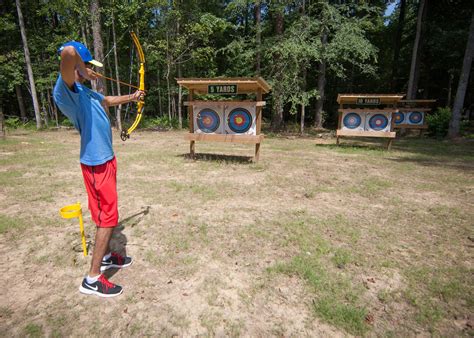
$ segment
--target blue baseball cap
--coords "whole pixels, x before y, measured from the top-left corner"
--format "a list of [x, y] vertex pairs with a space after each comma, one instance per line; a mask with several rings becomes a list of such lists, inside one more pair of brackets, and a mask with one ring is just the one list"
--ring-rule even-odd
[[63, 49], [68, 46], [73, 46], [83, 61], [99, 67], [103, 67], [102, 63], [93, 59], [91, 54], [90, 52], [85, 45], [79, 42], [75, 41], [71, 41], [64, 43], [58, 50], [58, 54], [60, 55]]

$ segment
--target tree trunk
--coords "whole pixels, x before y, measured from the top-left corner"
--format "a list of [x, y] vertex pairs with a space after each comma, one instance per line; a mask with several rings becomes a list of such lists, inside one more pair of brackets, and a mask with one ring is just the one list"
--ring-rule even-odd
[[463, 106], [468, 83], [472, 62], [474, 51], [474, 11], [471, 16], [471, 20], [468, 39], [464, 57], [463, 64], [460, 76], [457, 90], [452, 113], [452, 117], [449, 128], [448, 135], [451, 138], [458, 137], [460, 130], [460, 125], [461, 113]]
[[160, 84], [161, 84], [160, 77], [160, 70], [158, 66], [157, 69], [157, 82], [158, 94], [159, 110], [160, 116], [163, 116], [163, 110], [164, 112], [162, 101], [161, 87]]
[[50, 126], [49, 125], [48, 111], [47, 110], [45, 105], [45, 101], [44, 92], [41, 92], [40, 95], [41, 106], [42, 110], [42, 114], [44, 117], [46, 127]]
[[255, 67], [257, 77], [259, 74], [260, 76], [261, 68], [261, 5], [260, 0], [255, 1], [255, 11], [254, 16], [255, 16], [256, 38], [256, 62]]
[[87, 40], [84, 27], [81, 23], [81, 34], [83, 42], [83, 44], [87, 47], [85, 48], [89, 48], [87, 46]]
[[[319, 65], [318, 80], [318, 90], [319, 98], [316, 103], [315, 119], [314, 124], [315, 128], [322, 128], [323, 118], [322, 119], [323, 108], [325, 97], [326, 73], [326, 61], [323, 54], [323, 58]], [[328, 35], [326, 31], [323, 31], [321, 38], [323, 53], [326, 46], [327, 42]]]
[[[120, 82], [119, 72], [119, 68], [117, 52], [116, 37], [115, 25], [114, 20], [114, 14], [112, 11], [112, 28], [113, 40], [114, 56], [115, 70], [116, 80]], [[116, 126], [118, 130], [122, 130], [122, 126], [121, 115], [122, 105], [120, 105], [116, 107]], [[121, 97], [121, 91], [119, 83], [117, 86], [117, 95]]]
[[2, 138], [4, 139], [6, 135], [5, 131], [4, 122], [3, 105], [0, 99], [0, 138]]
[[19, 22], [20, 29], [24, 48], [25, 58], [29, 80], [32, 98], [35, 114], [36, 122], [36, 126], [38, 130], [42, 127], [42, 123], [40, 114], [40, 110], [37, 95], [35, 84], [34, 77], [31, 64], [30, 56], [24, 24], [23, 16], [21, 11], [20, 0], [16, 0], [16, 5], [18, 14]]
[[59, 124], [57, 112], [54, 108], [54, 104], [51, 99], [51, 92], [48, 86], [47, 91], [47, 98], [49, 107], [51, 112], [51, 116], [54, 117], [57, 129], [58, 127], [59, 129]]
[[[102, 62], [104, 58], [103, 48], [102, 33], [100, 16], [99, 0], [91, 0], [90, 11], [92, 23], [93, 40], [94, 54], [94, 59]], [[95, 82], [96, 82], [96, 91], [106, 96], [107, 94], [107, 89], [102, 78], [98, 78]], [[105, 68], [101, 70], [105, 75]]]
[[[179, 85], [178, 92], [178, 109], [177, 107], [178, 113], [178, 120], [179, 126], [178, 124], [179, 129], [182, 129], [182, 87], [183, 86]], [[181, 64], [177, 63], [177, 68], [178, 78], [182, 78], [182, 69]], [[180, 20], [178, 19], [176, 23], [176, 33], [179, 38], [180, 32]]]
[[405, 16], [406, 0], [400, 0], [400, 9], [398, 23], [397, 32], [395, 40], [394, 51], [394, 56], [392, 65], [391, 84], [391, 92], [398, 92], [398, 74], [399, 62], [401, 42], [402, 35], [404, 26]]
[[170, 83], [171, 63], [171, 59], [169, 47], [169, 37], [168, 30], [166, 34], [167, 42], [167, 70], [166, 77], [167, 83], [168, 103], [168, 116], [171, 122], [171, 100]]
[[24, 101], [20, 85], [15, 85], [15, 89], [19, 107], [21, 120], [24, 122], [27, 120], [26, 111], [24, 103]]
[[[276, 92], [274, 90], [275, 102], [274, 106], [275, 110], [272, 118], [271, 125], [274, 130], [280, 130], [283, 124], [283, 104], [281, 96], [282, 93], [279, 93], [277, 89]], [[277, 31], [275, 32], [277, 37], [281, 37], [283, 33], [283, 9], [278, 9], [276, 13], [276, 19], [275, 17], [276, 23], [275, 27]], [[277, 60], [279, 56], [275, 56], [275, 60]], [[278, 65], [278, 60], [274, 62]]]
[[426, 10], [427, 0], [420, 0], [417, 22], [417, 27], [415, 40], [413, 48], [411, 64], [408, 86], [407, 91], [407, 99], [411, 100], [416, 98], [417, 84], [418, 79], [419, 75], [419, 67], [420, 45], [424, 14]]
[[[300, 127], [300, 132], [303, 136], [304, 133], [305, 119], [305, 106], [304, 102], [301, 106]], [[306, 79], [307, 75], [307, 70], [303, 64], [302, 77], [302, 87], [301, 89], [304, 93], [306, 90], [307, 83]], [[302, 2], [301, 11], [301, 15], [304, 17], [306, 15], [305, 10], [305, 0], [303, 0]]]
[[449, 74], [448, 91], [447, 103], [446, 105], [447, 107], [451, 107], [452, 93], [452, 86], [454, 78], [454, 75], [451, 71]]

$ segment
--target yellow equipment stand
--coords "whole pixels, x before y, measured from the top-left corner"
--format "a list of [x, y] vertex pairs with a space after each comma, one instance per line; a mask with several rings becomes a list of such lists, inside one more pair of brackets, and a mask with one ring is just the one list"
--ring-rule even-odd
[[83, 255], [87, 257], [87, 249], [84, 229], [83, 222], [82, 213], [82, 209], [80, 204], [78, 201], [78, 203], [66, 206], [60, 209], [60, 214], [63, 218], [67, 219], [74, 218], [79, 218], [79, 222], [82, 241]]

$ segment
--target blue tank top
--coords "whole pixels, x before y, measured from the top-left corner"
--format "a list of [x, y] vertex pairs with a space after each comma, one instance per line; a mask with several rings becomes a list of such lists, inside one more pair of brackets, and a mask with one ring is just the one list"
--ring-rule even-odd
[[53, 97], [55, 102], [61, 111], [73, 124], [80, 134], [81, 139], [80, 162], [86, 165], [93, 166], [102, 164], [108, 161], [114, 157], [112, 142], [112, 134], [110, 121], [101, 103], [105, 97], [101, 94], [93, 91], [87, 87], [77, 82], [74, 83], [73, 90], [69, 89], [60, 74], [53, 90]]

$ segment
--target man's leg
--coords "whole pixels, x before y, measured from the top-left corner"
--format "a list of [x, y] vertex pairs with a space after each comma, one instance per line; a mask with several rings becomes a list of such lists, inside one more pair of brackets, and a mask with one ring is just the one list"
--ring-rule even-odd
[[114, 228], [109, 228], [97, 227], [95, 243], [91, 265], [89, 276], [94, 277], [101, 273], [100, 269], [102, 260], [105, 255], [109, 252], [109, 244]]
[[102, 297], [113, 297], [122, 294], [122, 287], [109, 282], [105, 276], [101, 274], [100, 270], [103, 257], [107, 252], [109, 243], [114, 229], [113, 227], [105, 228], [107, 227], [97, 227], [95, 243], [90, 271], [88, 276], [84, 278], [79, 289], [80, 293], [93, 294]]

